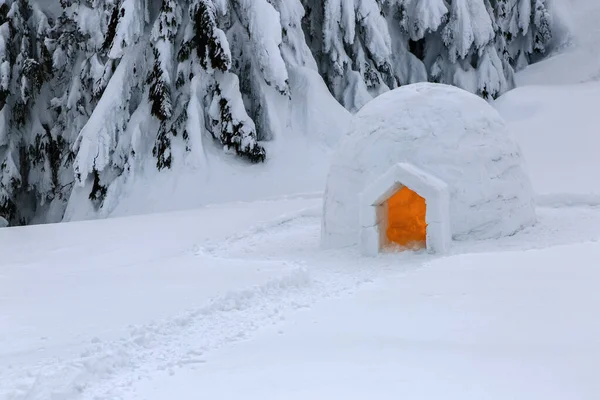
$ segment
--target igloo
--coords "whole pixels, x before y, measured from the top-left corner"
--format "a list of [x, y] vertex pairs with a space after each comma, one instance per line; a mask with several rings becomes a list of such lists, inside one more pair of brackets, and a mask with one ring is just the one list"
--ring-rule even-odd
[[418, 83], [392, 90], [370, 101], [355, 115], [352, 126], [333, 156], [325, 190], [321, 240], [324, 248], [345, 247], [359, 244], [362, 254], [374, 255], [389, 247], [413, 248], [426, 247], [429, 252], [444, 253], [453, 241], [491, 239], [511, 235], [536, 222], [533, 193], [520, 150], [497, 111], [481, 98], [458, 88], [442, 84]]

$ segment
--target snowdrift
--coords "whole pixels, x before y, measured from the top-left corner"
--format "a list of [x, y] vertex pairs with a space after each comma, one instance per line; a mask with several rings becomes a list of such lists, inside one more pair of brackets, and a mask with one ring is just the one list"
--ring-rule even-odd
[[170, 170], [157, 171], [151, 158], [138, 167], [126, 180], [115, 182], [114, 187], [110, 188], [103, 207], [96, 211], [89, 201], [87, 191], [74, 189], [64, 220], [71, 221], [189, 209], [212, 203], [235, 201], [248, 201], [279, 196], [322, 192], [333, 145], [337, 144], [342, 133], [347, 131], [351, 116], [329, 93], [322, 79], [315, 70], [304, 67], [290, 69], [290, 87], [292, 95], [285, 129], [272, 141], [263, 143], [269, 154], [266, 163], [252, 165], [232, 155], [228, 156], [205, 134], [202, 145], [203, 152], [188, 157], [184, 162], [175, 164]]
[[575, 203], [586, 204], [600, 204], [600, 183], [597, 178], [597, 172], [600, 168], [600, 161], [597, 150], [600, 146], [600, 138], [598, 131], [600, 120], [597, 109], [598, 99], [600, 95], [600, 83], [595, 82], [586, 84], [547, 86], [529, 86], [513, 90], [497, 100], [494, 105], [507, 122], [509, 127], [514, 133], [521, 147], [528, 165], [534, 190], [541, 204]]

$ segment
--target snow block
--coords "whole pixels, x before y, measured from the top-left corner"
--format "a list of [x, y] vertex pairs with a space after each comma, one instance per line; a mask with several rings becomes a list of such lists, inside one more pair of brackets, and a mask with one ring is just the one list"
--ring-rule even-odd
[[378, 215], [378, 211], [377, 207], [362, 207], [360, 210], [360, 221], [361, 227], [366, 228], [376, 226], [379, 221], [380, 217]]
[[442, 84], [420, 83], [401, 87], [383, 94], [368, 103], [354, 116], [349, 130], [333, 156], [325, 190], [321, 242], [323, 247], [345, 247], [362, 243], [363, 230], [372, 226], [374, 217], [377, 225], [381, 224], [383, 212], [381, 204], [404, 185], [427, 200], [426, 220], [431, 230], [440, 232], [428, 238], [430, 250], [441, 251], [448, 248], [451, 240], [477, 240], [508, 236], [536, 222], [532, 188], [518, 144], [513, 140], [504, 121], [495, 109], [484, 100], [462, 89]]
[[361, 229], [360, 236], [360, 242], [361, 254], [372, 257], [377, 256], [380, 250], [380, 233], [378, 227], [374, 226], [376, 227], [372, 227]]

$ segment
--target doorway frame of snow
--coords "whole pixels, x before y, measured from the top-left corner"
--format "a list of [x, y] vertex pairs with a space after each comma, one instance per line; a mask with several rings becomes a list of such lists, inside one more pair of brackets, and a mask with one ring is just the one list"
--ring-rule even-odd
[[450, 249], [452, 240], [450, 224], [450, 201], [448, 185], [438, 178], [408, 163], [398, 163], [391, 168], [363, 191], [360, 195], [360, 235], [359, 244], [361, 253], [366, 256], [377, 256], [388, 243], [387, 234], [387, 202], [390, 197], [403, 187], [407, 187], [426, 200], [426, 221], [427, 225], [426, 238], [426, 248], [429, 253], [443, 254]]

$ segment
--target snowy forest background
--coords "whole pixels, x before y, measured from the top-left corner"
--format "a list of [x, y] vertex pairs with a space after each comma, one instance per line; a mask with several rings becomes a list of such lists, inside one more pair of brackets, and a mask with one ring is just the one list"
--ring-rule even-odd
[[141, 170], [166, 171], [184, 165], [202, 169], [207, 145], [247, 164], [269, 162], [271, 155], [266, 145], [291, 129], [290, 116], [300, 94], [294, 82], [321, 77], [331, 96], [349, 112], [355, 112], [373, 97], [399, 86], [420, 81], [440, 82], [456, 85], [491, 100], [514, 87], [514, 72], [545, 56], [556, 42], [550, 0], [52, 0], [0, 0], [0, 212], [12, 225], [60, 221], [72, 203], [86, 202], [91, 209], [100, 210], [110, 205]]

